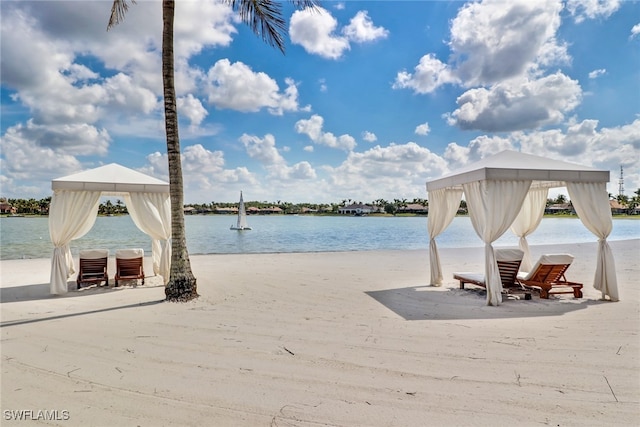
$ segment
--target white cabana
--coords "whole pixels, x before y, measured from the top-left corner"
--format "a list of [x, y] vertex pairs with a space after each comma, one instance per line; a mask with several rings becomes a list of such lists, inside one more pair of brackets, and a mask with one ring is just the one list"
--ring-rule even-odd
[[152, 238], [153, 273], [163, 276], [165, 284], [169, 278], [171, 254], [171, 246], [169, 242], [171, 235], [171, 218], [169, 184], [165, 182], [114, 163], [94, 169], [52, 180], [53, 197], [50, 204], [49, 219], [50, 237], [54, 245], [50, 281], [50, 293], [55, 294], [63, 294], [67, 292], [67, 281], [75, 272], [74, 264], [69, 244], [73, 240], [84, 236], [94, 225], [98, 211], [101, 196], [123, 196], [130, 215], [137, 227]]
[[542, 218], [549, 188], [566, 187], [577, 214], [585, 226], [598, 237], [599, 243], [594, 287], [602, 292], [602, 299], [618, 300], [617, 281], [613, 254], [606, 240], [612, 229], [612, 219], [606, 186], [610, 178], [610, 172], [514, 151], [503, 151], [445, 176], [426, 183], [429, 199], [428, 229], [430, 240], [430, 254], [431, 286], [442, 286], [443, 277], [435, 239], [450, 223], [455, 215], [461, 199], [464, 193], [473, 228], [485, 244], [485, 271], [488, 305], [499, 305], [502, 301], [502, 286], [492, 243], [510, 228], [520, 239], [520, 249], [524, 251], [523, 270], [531, 266], [531, 257], [526, 237], [536, 229]]

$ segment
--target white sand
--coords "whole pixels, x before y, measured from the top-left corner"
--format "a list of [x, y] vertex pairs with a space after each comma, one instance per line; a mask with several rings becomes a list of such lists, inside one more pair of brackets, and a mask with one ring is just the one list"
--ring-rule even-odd
[[427, 251], [191, 256], [201, 298], [185, 304], [164, 303], [164, 291], [157, 277], [148, 278], [146, 286], [114, 288], [91, 288], [59, 297], [48, 296], [49, 260], [0, 261], [2, 290], [2, 365], [1, 390], [2, 426], [34, 424], [9, 420], [19, 410], [47, 410], [64, 419], [48, 425], [101, 426], [468, 426], [536, 425], [573, 426], [636, 425], [640, 420], [640, 240], [611, 242], [616, 260], [621, 301], [616, 303], [599, 301], [600, 294], [591, 285], [595, 268], [596, 244], [532, 247], [534, 258], [545, 252], [570, 252], [577, 257], [567, 274], [568, 279], [585, 283], [583, 300], [564, 295], [547, 300], [510, 300], [497, 307], [486, 307], [484, 292], [478, 288], [460, 290], [452, 277], [453, 271], [482, 271], [483, 249], [441, 250], [446, 286], [430, 288]]

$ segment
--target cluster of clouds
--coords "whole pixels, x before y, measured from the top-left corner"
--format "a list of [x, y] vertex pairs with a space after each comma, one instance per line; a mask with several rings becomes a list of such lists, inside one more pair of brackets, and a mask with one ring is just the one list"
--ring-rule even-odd
[[318, 12], [302, 11], [295, 11], [291, 17], [289, 31], [292, 43], [300, 45], [309, 53], [318, 55], [324, 58], [335, 60], [341, 58], [351, 47], [352, 43], [359, 43], [372, 42], [387, 37], [389, 33], [386, 29], [374, 25], [367, 11], [360, 11], [351, 19], [349, 24], [338, 31], [338, 21], [325, 9], [319, 8]]
[[[452, 56], [445, 62], [432, 53], [426, 53], [412, 71], [403, 70], [397, 74], [393, 88], [411, 90], [419, 94], [430, 94], [445, 85], [456, 85], [466, 90], [456, 99], [458, 108], [447, 116], [448, 123], [463, 129], [490, 132], [503, 132], [526, 129], [534, 129], [547, 125], [562, 123], [568, 114], [580, 103], [582, 92], [578, 82], [559, 71], [547, 72], [550, 68], [566, 65], [571, 61], [567, 44], [557, 39], [557, 32], [561, 22], [562, 3], [556, 0], [526, 1], [512, 2], [511, 7], [506, 7], [503, 1], [490, 0], [463, 6], [451, 24], [449, 46]], [[610, 13], [610, 8], [597, 9], [570, 2], [567, 6], [576, 19]]]
[[[188, 201], [207, 201], [223, 184], [251, 184], [259, 194], [288, 194], [293, 201], [330, 201], [357, 193], [363, 200], [414, 194], [424, 187], [425, 180], [504, 149], [513, 149], [561, 159], [571, 155], [572, 161], [606, 169], [623, 164], [632, 170], [627, 179], [640, 187], [640, 119], [617, 127], [598, 129], [597, 119], [578, 120], [572, 115], [585, 95], [579, 82], [559, 69], [571, 63], [570, 46], [557, 36], [563, 10], [577, 23], [592, 19], [606, 19], [620, 8], [619, 0], [539, 0], [487, 0], [462, 5], [450, 25], [447, 59], [426, 51], [412, 70], [399, 70], [391, 86], [398, 91], [406, 90], [425, 97], [447, 86], [460, 89], [455, 109], [442, 118], [452, 127], [491, 134], [476, 137], [467, 144], [451, 142], [440, 155], [412, 141], [379, 145], [375, 134], [364, 129], [359, 138], [371, 146], [356, 152], [357, 139], [349, 134], [336, 135], [325, 128], [324, 118], [301, 101], [297, 82], [288, 77], [282, 83], [242, 62], [220, 59], [207, 70], [191, 66], [189, 60], [207, 48], [228, 48], [237, 32], [238, 19], [223, 2], [178, 2], [175, 26], [176, 84], [180, 114], [189, 124], [182, 132], [183, 139], [215, 135], [219, 128], [205, 122], [211, 108], [253, 113], [264, 110], [276, 117], [291, 113], [308, 113], [310, 118], [297, 120], [294, 131], [308, 142], [304, 150], [310, 154], [317, 147], [334, 149], [346, 156], [334, 165], [315, 165], [307, 161], [287, 162], [287, 145], [279, 145], [272, 134], [256, 135], [243, 134], [238, 140], [248, 156], [261, 164], [263, 170], [226, 167], [224, 151], [212, 151], [199, 144], [183, 144], [183, 168]], [[105, 28], [111, 2], [86, 2], [81, 10], [71, 2], [2, 2], [1, 24], [2, 58], [0, 71], [3, 86], [11, 89], [18, 111], [2, 110], [5, 117], [28, 111], [30, 120], [9, 127], [1, 137], [0, 185], [16, 196], [46, 194], [51, 176], [60, 176], [83, 169], [82, 156], [105, 156], [116, 138], [146, 138], [159, 140], [157, 151], [149, 153], [142, 171], [167, 179], [167, 164], [163, 144], [162, 83], [160, 73], [160, 40], [148, 34], [160, 34], [161, 10], [155, 2], [139, 2], [128, 11], [127, 22], [108, 31], [87, 31], [87, 28]], [[358, 11], [342, 28], [329, 10], [295, 11], [289, 19], [290, 42], [327, 61], [339, 61], [357, 44], [374, 43], [390, 36], [389, 30], [375, 24], [366, 10]], [[77, 59], [84, 57], [97, 58], [107, 71], [101, 75]], [[431, 127], [427, 121], [414, 128], [418, 139], [430, 135]], [[630, 30], [630, 40], [640, 36], [640, 23]], [[593, 80], [608, 72], [599, 68], [588, 75]]]

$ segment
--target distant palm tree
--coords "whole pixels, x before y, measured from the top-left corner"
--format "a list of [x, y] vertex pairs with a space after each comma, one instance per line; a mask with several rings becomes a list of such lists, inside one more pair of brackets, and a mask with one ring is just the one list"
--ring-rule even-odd
[[[196, 279], [192, 273], [187, 249], [184, 222], [184, 198], [177, 111], [174, 76], [174, 22], [175, 0], [163, 0], [162, 65], [162, 74], [164, 94], [165, 125], [170, 189], [172, 228], [172, 253], [170, 277], [165, 289], [165, 296], [168, 301], [188, 301], [198, 296], [197, 291]], [[282, 16], [282, 7], [279, 2], [268, 0], [225, 0], [231, 7], [240, 14], [242, 21], [249, 25], [253, 32], [262, 36], [263, 40], [284, 53], [284, 40], [283, 35], [286, 31], [286, 24]], [[136, 0], [113, 0], [111, 14], [107, 30], [118, 24], [123, 20], [128, 9], [129, 3], [134, 4]], [[293, 0], [297, 8], [315, 8], [316, 0]]]

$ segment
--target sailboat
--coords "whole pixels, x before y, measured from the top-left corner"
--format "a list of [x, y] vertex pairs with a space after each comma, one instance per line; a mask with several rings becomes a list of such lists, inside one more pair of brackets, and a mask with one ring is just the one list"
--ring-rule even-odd
[[229, 228], [232, 230], [253, 230], [247, 224], [246, 217], [246, 213], [242, 193], [241, 191], [240, 195], [240, 199], [239, 203], [238, 212], [237, 222], [235, 226], [233, 225]]

